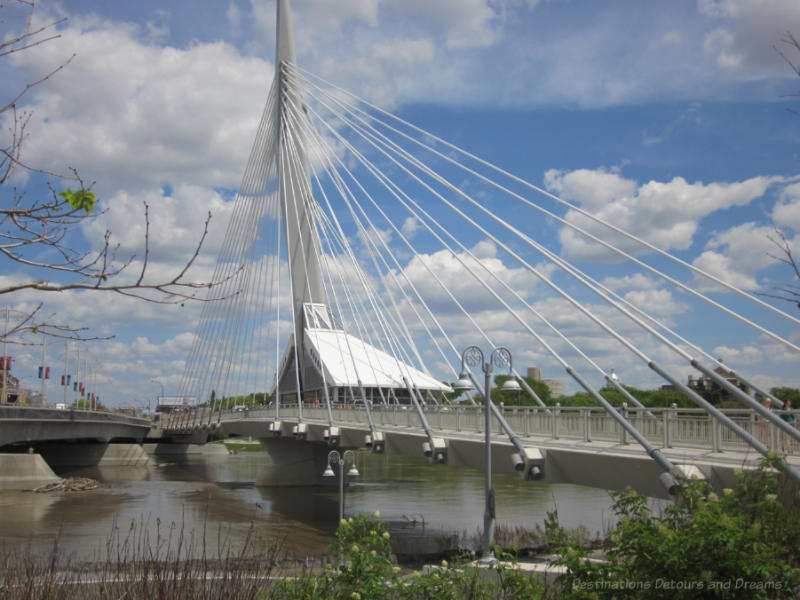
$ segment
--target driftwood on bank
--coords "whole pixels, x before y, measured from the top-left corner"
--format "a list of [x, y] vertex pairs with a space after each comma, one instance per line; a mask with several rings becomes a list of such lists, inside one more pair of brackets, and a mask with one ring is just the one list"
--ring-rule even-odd
[[66, 478], [60, 481], [49, 483], [28, 491], [37, 493], [60, 492], [72, 492], [93, 490], [102, 486], [99, 482], [90, 478], [80, 477]]

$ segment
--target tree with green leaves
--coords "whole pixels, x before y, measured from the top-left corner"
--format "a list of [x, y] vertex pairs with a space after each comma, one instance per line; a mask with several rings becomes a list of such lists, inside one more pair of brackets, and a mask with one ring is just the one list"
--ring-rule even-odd
[[[517, 392], [502, 391], [502, 385], [509, 377], [505, 375], [499, 375], [495, 377], [497, 386], [491, 390], [492, 401], [496, 404], [502, 403], [508, 406], [538, 406], [538, 402], [524, 390]], [[523, 377], [525, 381], [545, 404], [551, 405], [556, 402], [552, 399], [549, 387], [543, 382], [530, 377]]]
[[104, 411], [108, 409], [100, 402], [98, 400], [93, 407], [90, 400], [86, 399], [79, 399], [72, 402], [70, 406], [71, 409], [82, 410], [97, 410]]
[[559, 579], [561, 599], [616, 599], [621, 598], [668, 599], [739, 598], [748, 600], [758, 598], [796, 598], [800, 587], [800, 511], [796, 504], [796, 488], [790, 483], [784, 483], [780, 475], [780, 462], [772, 456], [757, 470], [738, 473], [733, 487], [715, 491], [708, 482], [700, 480], [684, 480], [678, 498], [660, 511], [654, 510], [648, 498], [632, 491], [614, 494], [614, 510], [619, 523], [608, 534], [603, 546], [603, 560], [592, 560], [587, 550], [577, 546], [565, 547], [556, 563], [567, 568], [567, 573]]
[[800, 389], [788, 387], [772, 387], [770, 393], [783, 402], [790, 400], [793, 407], [800, 407]]

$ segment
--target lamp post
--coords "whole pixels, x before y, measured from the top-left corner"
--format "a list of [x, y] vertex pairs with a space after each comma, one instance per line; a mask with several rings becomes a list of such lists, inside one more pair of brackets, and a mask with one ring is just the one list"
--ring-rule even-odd
[[327, 465], [323, 473], [323, 477], [333, 477], [335, 474], [332, 467], [338, 464], [339, 474], [339, 523], [344, 517], [344, 481], [345, 477], [344, 470], [345, 465], [348, 460], [351, 462], [351, 466], [347, 473], [348, 476], [355, 477], [360, 475], [355, 464], [355, 453], [351, 450], [345, 450], [341, 455], [337, 450], [333, 450], [328, 453]]
[[512, 354], [506, 347], [497, 347], [491, 353], [487, 362], [482, 351], [478, 346], [470, 346], [463, 351], [461, 359], [461, 374], [453, 389], [460, 391], [467, 391], [473, 388], [465, 366], [476, 367], [480, 365], [485, 376], [484, 380], [485, 452], [485, 501], [483, 537], [482, 544], [483, 548], [480, 563], [493, 563], [495, 558], [490, 548], [493, 538], [495, 523], [495, 499], [491, 471], [491, 427], [490, 410], [492, 406], [491, 401], [491, 382], [493, 374], [493, 367], [502, 368], [508, 366], [509, 378], [503, 384], [502, 391], [517, 391], [521, 388], [512, 373]]
[[[159, 385], [161, 390], [161, 397], [164, 397], [165, 393], [164, 391], [164, 387], [163, 383], [162, 383], [156, 379], [151, 379], [150, 381]], [[148, 413], [150, 413], [150, 402], [148, 397]], [[158, 402], [157, 400], [156, 407], [157, 408], [158, 406]]]

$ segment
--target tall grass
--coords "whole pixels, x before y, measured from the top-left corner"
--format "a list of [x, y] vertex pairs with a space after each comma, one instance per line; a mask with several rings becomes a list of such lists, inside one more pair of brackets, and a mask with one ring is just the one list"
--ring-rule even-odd
[[219, 599], [256, 600], [268, 597], [268, 588], [282, 559], [279, 542], [265, 545], [257, 540], [252, 528], [239, 548], [234, 548], [229, 541], [220, 540], [213, 555], [207, 554], [207, 530], [196, 536], [173, 523], [165, 527], [158, 521], [153, 539], [145, 522], [132, 522], [126, 532], [114, 527], [98, 560], [80, 562], [61, 552], [57, 540], [48, 554], [35, 554], [28, 545], [0, 555], [0, 597], [4, 600], [214, 600]]

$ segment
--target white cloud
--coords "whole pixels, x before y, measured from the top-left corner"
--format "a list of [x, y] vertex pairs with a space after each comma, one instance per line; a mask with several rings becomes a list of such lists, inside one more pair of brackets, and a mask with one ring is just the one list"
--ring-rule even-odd
[[136, 28], [91, 17], [73, 17], [61, 32], [61, 38], [12, 56], [15, 65], [32, 73], [45, 72], [74, 52], [76, 56], [63, 72], [32, 92], [34, 117], [29, 126], [24, 160], [44, 168], [64, 172], [68, 163], [89, 181], [96, 179], [98, 191], [107, 193], [109, 182], [131, 189], [156, 186], [179, 177], [204, 185], [236, 187], [243, 170], [271, 78], [271, 68], [265, 61], [241, 56], [233, 47], [223, 43], [198, 44], [186, 49], [156, 46], [140, 41]]
[[104, 231], [109, 230], [112, 234], [112, 241], [120, 246], [121, 254], [135, 254], [140, 258], [144, 257], [145, 221], [144, 201], [149, 205], [150, 236], [149, 243], [152, 261], [161, 262], [171, 262], [177, 265], [185, 263], [196, 248], [209, 212], [212, 214], [208, 235], [204, 243], [203, 255], [213, 260], [219, 251], [233, 208], [233, 202], [227, 202], [213, 189], [191, 184], [180, 184], [168, 195], [162, 190], [151, 190], [135, 193], [120, 191], [101, 203], [100, 208], [103, 212], [95, 219], [90, 220], [84, 227], [85, 236], [96, 245], [102, 242]]
[[[748, 222], [716, 234], [709, 240], [704, 251], [693, 261], [693, 265], [710, 273], [731, 284], [744, 290], [752, 291], [761, 288], [756, 276], [760, 270], [774, 263], [774, 259], [768, 255], [774, 252], [774, 246], [768, 236], [774, 236], [774, 229]], [[703, 289], [722, 289], [704, 278], [696, 276], [695, 285]]]
[[688, 311], [688, 305], [676, 301], [672, 294], [669, 290], [661, 289], [655, 290], [632, 290], [624, 294], [624, 298], [650, 315], [666, 315], [682, 313]]
[[607, 277], [602, 280], [602, 284], [610, 289], [615, 291], [627, 289], [632, 289], [647, 290], [654, 289], [660, 284], [657, 280], [640, 273], [636, 273], [632, 275], [627, 275], [620, 277]]
[[243, 17], [242, 9], [240, 7], [236, 2], [229, 2], [228, 7], [226, 11], [226, 16], [231, 26], [238, 29], [242, 25]]
[[[743, 78], [769, 75], [780, 60], [768, 46], [760, 64], [754, 42], [762, 32], [747, 24], [753, 3], [719, 2], [702, 6], [704, 18], [675, 5], [643, 12], [641, 19], [604, 5], [553, 23], [576, 6], [570, 3], [463, 1], [388, 3], [371, 0], [299, 0], [294, 3], [297, 46], [301, 65], [382, 104], [413, 101], [462, 104], [604, 106], [648, 99], [735, 97], [726, 86]], [[211, 234], [196, 274], [210, 274], [231, 206], [217, 189], [238, 184], [272, 73], [269, 62], [243, 56], [232, 44], [197, 41], [183, 47], [159, 47], [152, 41], [168, 34], [160, 23], [139, 28], [90, 17], [73, 17], [61, 39], [17, 58], [19, 66], [41, 74], [77, 48], [79, 55], [67, 71], [33, 94], [35, 114], [27, 157], [38, 164], [63, 169], [65, 163], [77, 166], [85, 177], [98, 180], [97, 190], [108, 212], [85, 232], [94, 240], [109, 226], [126, 253], [142, 254], [141, 199], [148, 199], [152, 208], [151, 268], [155, 276], [171, 272], [193, 247], [207, 209], [214, 211]], [[674, 249], [691, 248], [703, 218], [759, 199], [773, 179], [761, 176], [734, 183], [690, 183], [680, 177], [641, 184], [611, 169], [548, 170], [545, 180], [551, 189], [649, 240]], [[177, 382], [193, 336], [180, 330], [198, 322], [201, 306], [165, 307], [119, 297], [64, 293], [47, 298], [48, 308], [71, 323], [95, 325], [101, 334], [157, 326], [104, 346], [108, 364], [131, 379], [119, 378], [121, 397], [141, 396], [141, 380], [157, 375], [167, 382]], [[532, 364], [553, 364], [511, 315], [496, 308], [498, 304], [447, 251], [430, 252], [410, 261], [406, 270], [432, 302], [449, 308], [442, 322], [459, 342], [475, 343], [476, 335], [421, 264], [424, 259], [499, 342], [511, 344]], [[631, 384], [652, 380], [652, 374], [566, 302], [537, 296], [538, 307], [605, 366], [616, 366]], [[721, 224], [699, 260], [748, 286], [757, 284], [764, 254], [756, 241], [763, 234], [760, 223], [738, 230]], [[617, 275], [603, 281], [632, 301], [671, 318], [687, 309], [659, 281], [644, 275]], [[536, 288], [536, 279], [485, 240], [472, 248], [477, 260], [528, 299]], [[613, 308], [588, 304], [597, 314], [667, 365], [676, 362]], [[275, 2], [253, 1], [251, 8], [268, 35], [247, 42], [247, 52], [272, 57]], [[790, 185], [771, 212], [776, 224], [797, 230], [800, 192]], [[227, 26], [244, 36], [253, 24], [244, 2], [228, 3]], [[562, 230], [562, 246], [571, 256], [596, 257], [596, 250]], [[347, 286], [358, 282], [348, 262], [333, 261], [334, 278], [341, 274]], [[22, 293], [13, 299], [21, 307], [35, 306], [36, 296]], [[420, 225], [408, 218], [400, 228], [411, 237]], [[572, 358], [575, 353], [556, 339], [554, 343]], [[792, 77], [779, 63], [779, 76]], [[551, 274], [555, 266], [537, 266]], [[618, 36], [623, 25], [630, 35]], [[709, 55], [701, 54], [706, 39]]]
[[598, 210], [605, 207], [610, 203], [621, 198], [631, 197], [635, 195], [637, 187], [636, 182], [624, 178], [615, 172], [611, 172], [601, 169], [597, 170], [579, 169], [569, 172], [563, 172], [555, 169], [551, 169], [545, 172], [544, 180], [547, 188], [566, 200], [579, 202], [582, 207], [590, 211]]
[[703, 45], [704, 52], [713, 58], [721, 69], [733, 72], [744, 77], [761, 78], [767, 72], [786, 67], [773, 49], [788, 31], [795, 31], [800, 24], [800, 4], [793, 0], [772, 0], [768, 3], [757, 0], [699, 0], [698, 7], [700, 14], [713, 18], [718, 26], [705, 34]]
[[781, 201], [775, 204], [773, 208], [772, 217], [777, 226], [789, 228], [796, 232], [800, 232], [800, 183], [795, 183], [785, 187], [782, 194]]
[[[727, 183], [690, 183], [681, 177], [676, 177], [668, 182], [653, 181], [640, 185], [617, 174], [604, 171], [580, 169], [572, 172], [548, 171], [545, 176], [547, 187], [562, 197], [586, 209], [598, 218], [610, 223], [665, 250], [685, 250], [692, 244], [700, 219], [720, 210], [736, 206], [743, 206], [762, 196], [770, 184], [777, 179], [768, 177], [755, 177], [741, 182]], [[560, 230], [560, 238], [564, 252], [572, 257], [601, 259], [610, 257], [610, 253], [571, 228], [565, 227]], [[570, 209], [566, 215], [567, 220], [626, 251], [641, 252], [642, 247], [581, 215], [576, 211]]]
[[403, 235], [410, 239], [414, 237], [414, 236], [421, 226], [420, 222], [414, 217], [409, 217], [405, 219], [405, 220], [401, 228]]
[[[404, 275], [409, 279], [429, 305], [437, 308], [448, 307], [454, 311], [458, 311], [450, 293], [471, 312], [489, 309], [499, 305], [493, 294], [484, 288], [481, 282], [497, 292], [501, 297], [510, 298], [510, 294], [498, 280], [517, 292], [524, 298], [531, 294], [538, 280], [525, 269], [507, 266], [501, 258], [496, 257], [497, 248], [488, 241], [479, 242], [471, 251], [474, 258], [464, 253], [459, 253], [457, 257], [447, 250], [441, 250], [432, 254], [420, 254], [412, 258], [404, 269]], [[450, 295], [441, 287], [446, 287]]]
[[477, 46], [487, 46], [494, 43], [499, 33], [497, 27], [500, 16], [491, 3], [484, 0], [458, 0], [447, 2], [430, 2], [426, 0], [408, 0], [402, 3], [396, 3], [390, 10], [411, 21], [423, 22], [434, 24], [444, 38], [446, 47], [451, 48], [465, 48]]
[[765, 359], [762, 349], [751, 345], [747, 345], [740, 348], [732, 348], [725, 346], [718, 346], [713, 349], [713, 355], [723, 360], [725, 364], [730, 366], [735, 369], [747, 368], [750, 365], [760, 362]]

